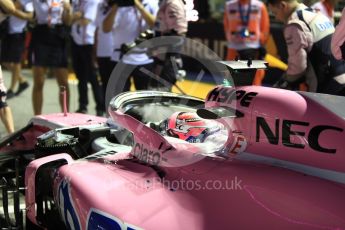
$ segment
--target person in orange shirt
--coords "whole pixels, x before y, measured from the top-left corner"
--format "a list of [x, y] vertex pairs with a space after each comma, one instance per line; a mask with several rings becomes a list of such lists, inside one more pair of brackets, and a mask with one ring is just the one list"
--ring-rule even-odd
[[[269, 29], [270, 25], [268, 12], [264, 3], [258, 0], [231, 0], [225, 3], [223, 22], [225, 34], [227, 41], [227, 60], [233, 60], [237, 58], [242, 59], [264, 59], [266, 52], [265, 48], [269, 35]], [[255, 85], [261, 85], [264, 75], [264, 70], [258, 70], [254, 78], [253, 83]]]

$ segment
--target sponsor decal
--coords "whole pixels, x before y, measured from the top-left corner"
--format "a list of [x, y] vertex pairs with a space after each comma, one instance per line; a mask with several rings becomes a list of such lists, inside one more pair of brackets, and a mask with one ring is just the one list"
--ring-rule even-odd
[[[268, 142], [273, 145], [278, 145], [279, 141], [285, 146], [291, 148], [297, 148], [304, 149], [306, 144], [300, 143], [295, 143], [291, 142], [291, 137], [296, 136], [301, 137], [306, 140], [304, 142], [312, 149], [318, 152], [333, 154], [338, 150], [333, 148], [328, 148], [321, 146], [320, 141], [320, 134], [326, 131], [329, 132], [335, 132], [342, 133], [343, 129], [342, 128], [326, 125], [317, 125], [310, 128], [309, 133], [307, 133], [310, 125], [308, 122], [300, 121], [275, 119], [275, 124], [274, 131], [270, 128], [266, 120], [262, 117], [256, 117], [256, 142], [262, 141], [261, 134], [261, 129], [267, 138]], [[301, 130], [301, 127], [303, 131], [296, 131], [293, 129], [298, 126], [300, 130]]]
[[[135, 157], [141, 161], [148, 163], [148, 164], [157, 165], [162, 161], [167, 161], [167, 159], [163, 157], [162, 156], [159, 151], [150, 149], [145, 146], [144, 144], [140, 143], [135, 143], [133, 150], [133, 152], [132, 152]], [[165, 152], [170, 150], [169, 146], [168, 148], [163, 151], [162, 154]], [[163, 143], [161, 143], [159, 149], [159, 150], [163, 147]]]
[[75, 208], [74, 205], [70, 192], [71, 188], [70, 189], [70, 184], [67, 180], [63, 180], [58, 187], [58, 191], [57, 202], [60, 212], [61, 217], [65, 224], [68, 229], [80, 230], [81, 228], [80, 221]]
[[126, 223], [118, 218], [115, 217], [111, 215], [96, 209], [92, 208], [91, 207], [87, 220], [87, 225], [86, 229], [89, 230], [99, 229], [124, 230], [138, 230], [142, 228], [140, 228], [130, 224]]
[[247, 146], [247, 141], [244, 135], [240, 132], [238, 132], [234, 131], [234, 140], [230, 148], [229, 149], [229, 154], [237, 154], [245, 151], [245, 150]]
[[249, 107], [253, 99], [257, 96], [258, 92], [247, 92], [243, 90], [234, 90], [234, 88], [230, 87], [216, 87], [209, 93], [206, 99], [206, 101], [214, 101], [227, 104], [231, 104], [234, 100], [239, 100], [241, 106], [245, 107]]

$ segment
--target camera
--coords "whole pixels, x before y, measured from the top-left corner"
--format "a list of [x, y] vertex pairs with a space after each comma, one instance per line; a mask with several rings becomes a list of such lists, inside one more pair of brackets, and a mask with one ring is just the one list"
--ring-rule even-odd
[[155, 32], [152, 30], [147, 30], [143, 32], [139, 34], [140, 35], [136, 38], [134, 42], [130, 43], [128, 43], [122, 44], [121, 49], [121, 51], [123, 54], [126, 53], [133, 48], [139, 44], [144, 41], [152, 38], [155, 37]]
[[151, 30], [147, 30], [143, 32], [139, 34], [140, 35], [136, 38], [135, 42], [138, 44], [144, 41], [152, 38], [155, 37], [155, 31]]
[[119, 7], [123, 7], [134, 6], [134, 0], [108, 0], [108, 4], [109, 6], [113, 6], [115, 4]]

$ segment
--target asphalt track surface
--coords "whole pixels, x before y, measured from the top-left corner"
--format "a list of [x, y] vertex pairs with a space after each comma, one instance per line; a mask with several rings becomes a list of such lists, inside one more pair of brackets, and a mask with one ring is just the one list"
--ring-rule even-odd
[[[7, 101], [12, 110], [15, 125], [15, 129], [18, 129], [26, 125], [33, 116], [32, 100], [33, 80], [32, 73], [31, 69], [26, 69], [22, 71], [23, 76], [29, 81], [30, 87], [21, 94], [15, 97], [8, 100]], [[58, 100], [58, 96], [59, 90], [55, 78], [46, 78], [44, 88], [43, 110], [41, 111], [44, 113], [57, 113], [61, 111]], [[78, 109], [78, 94], [77, 85], [75, 80], [71, 80], [69, 85], [70, 89], [70, 111], [72, 112]], [[91, 91], [89, 88], [89, 108], [88, 112], [91, 114], [95, 114], [95, 105], [94, 101], [92, 97]], [[11, 80], [11, 75], [9, 71], [3, 70], [5, 85], [9, 87]], [[1, 136], [6, 135], [5, 129], [1, 121], [0, 124], [0, 132]]]

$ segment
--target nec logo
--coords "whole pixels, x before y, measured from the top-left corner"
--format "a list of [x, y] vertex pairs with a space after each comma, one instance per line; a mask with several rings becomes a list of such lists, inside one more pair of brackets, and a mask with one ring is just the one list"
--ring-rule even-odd
[[[281, 142], [285, 147], [304, 149], [306, 145], [299, 143], [295, 143], [291, 142], [291, 136], [297, 136], [301, 137], [306, 140], [305, 142], [310, 145], [308, 146], [312, 149], [319, 152], [332, 154], [336, 153], [337, 149], [327, 148], [320, 145], [319, 139], [322, 132], [336, 132], [340, 133], [343, 132], [343, 129], [337, 127], [325, 125], [318, 125], [310, 128], [308, 130], [309, 124], [308, 122], [289, 120], [285, 120], [275, 119], [275, 128], [274, 133], [270, 128], [266, 120], [262, 117], [256, 117], [256, 142], [260, 142], [261, 129], [266, 136], [269, 143], [277, 146], [281, 137]], [[293, 131], [298, 125], [300, 130], [305, 126], [305, 131]], [[309, 133], [306, 132], [309, 130]]]
[[234, 100], [238, 100], [240, 101], [240, 105], [244, 107], [249, 107], [253, 99], [258, 93], [256, 92], [247, 92], [243, 90], [234, 90], [234, 88], [228, 87], [216, 87], [209, 93], [206, 99], [206, 101], [213, 101], [222, 103], [231, 104]]

